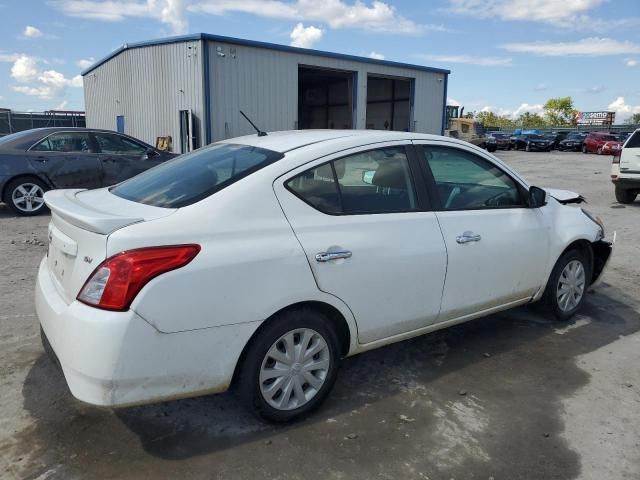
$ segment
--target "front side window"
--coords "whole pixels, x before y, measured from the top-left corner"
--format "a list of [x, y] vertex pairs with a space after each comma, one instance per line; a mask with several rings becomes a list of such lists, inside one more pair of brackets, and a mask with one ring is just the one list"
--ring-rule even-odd
[[633, 133], [626, 143], [625, 148], [640, 148], [640, 131], [635, 131], [637, 132]]
[[332, 214], [371, 214], [415, 211], [417, 203], [408, 162], [404, 147], [390, 147], [362, 152], [335, 160], [302, 173], [287, 182], [286, 187], [304, 201], [322, 212]]
[[256, 147], [232, 144], [215, 144], [180, 156], [129, 179], [111, 188], [110, 192], [115, 195], [138, 203], [167, 208], [178, 208], [193, 204], [282, 158], [281, 153]]
[[45, 151], [71, 153], [82, 152], [86, 153], [91, 151], [89, 136], [87, 132], [62, 132], [60, 133], [56, 133], [49, 136], [30, 149], [32, 150], [39, 151]]
[[142, 156], [146, 152], [147, 148], [142, 145], [132, 141], [125, 137], [119, 135], [106, 133], [95, 133], [94, 135], [98, 144], [101, 153], [112, 154], [119, 154], [138, 155]]
[[520, 207], [524, 206], [517, 184], [513, 179], [492, 163], [470, 152], [452, 147], [425, 146], [423, 150], [424, 158], [432, 172], [436, 185], [442, 208], [446, 210], [458, 210], [492, 208]]

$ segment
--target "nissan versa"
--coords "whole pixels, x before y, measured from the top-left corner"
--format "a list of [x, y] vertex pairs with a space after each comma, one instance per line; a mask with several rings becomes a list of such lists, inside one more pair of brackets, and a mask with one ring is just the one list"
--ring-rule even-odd
[[541, 301], [557, 319], [566, 320], [580, 308], [590, 286], [600, 277], [612, 251], [601, 221], [577, 205], [584, 199], [575, 193], [533, 187], [501, 161], [477, 147], [451, 138], [400, 132], [310, 130], [253, 135], [220, 142], [176, 158], [112, 187], [93, 190], [53, 190], [43, 197], [51, 212], [48, 253], [39, 266], [35, 299], [44, 346], [61, 367], [72, 394], [82, 401], [101, 406], [124, 406], [225, 391], [232, 385], [247, 406], [266, 420], [288, 421], [308, 413], [327, 397], [335, 381], [341, 358], [516, 306]]

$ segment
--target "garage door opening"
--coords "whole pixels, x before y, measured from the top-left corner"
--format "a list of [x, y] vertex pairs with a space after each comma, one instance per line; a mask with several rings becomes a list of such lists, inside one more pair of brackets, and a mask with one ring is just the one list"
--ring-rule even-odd
[[412, 94], [411, 79], [388, 78], [369, 75], [367, 79], [367, 96], [366, 129], [405, 131], [411, 131], [411, 120]]
[[354, 128], [353, 116], [354, 104], [354, 90], [355, 72], [306, 67], [299, 67], [298, 72], [298, 129], [349, 129]]

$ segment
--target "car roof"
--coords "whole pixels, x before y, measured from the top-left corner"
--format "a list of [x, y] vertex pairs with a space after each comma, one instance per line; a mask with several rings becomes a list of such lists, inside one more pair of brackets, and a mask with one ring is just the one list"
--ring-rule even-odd
[[[371, 143], [406, 140], [431, 140], [442, 139], [442, 136], [409, 132], [373, 130], [330, 130], [298, 130], [270, 132], [265, 136], [259, 136], [255, 134], [225, 140], [219, 143], [233, 143], [254, 146], [278, 152], [285, 153], [299, 148], [324, 142], [330, 142], [341, 139], [341, 144], [351, 143], [355, 146]], [[466, 144], [466, 142], [447, 137], [446, 138], [453, 143]]]
[[81, 127], [42, 127], [16, 132], [22, 135], [3, 144], [2, 148], [13, 149], [27, 149], [40, 140], [53, 133], [60, 132], [94, 132], [116, 134], [131, 138], [140, 143], [149, 146], [147, 143], [129, 135], [120, 133], [110, 130]]

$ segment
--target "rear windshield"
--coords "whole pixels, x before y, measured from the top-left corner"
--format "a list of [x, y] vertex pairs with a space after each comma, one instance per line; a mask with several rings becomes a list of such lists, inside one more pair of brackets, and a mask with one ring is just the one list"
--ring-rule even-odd
[[640, 148], [640, 130], [632, 134], [630, 138], [629, 138], [624, 146], [626, 148]]
[[23, 131], [7, 135], [0, 137], [0, 145], [8, 144], [14, 141], [20, 140], [22, 137], [26, 137], [32, 134], [34, 132], [30, 130], [26, 130], [24, 131]]
[[129, 179], [111, 188], [111, 193], [122, 198], [147, 205], [169, 208], [180, 208], [197, 202], [274, 162], [283, 157], [281, 153], [250, 146], [231, 144], [215, 144], [178, 157]]

